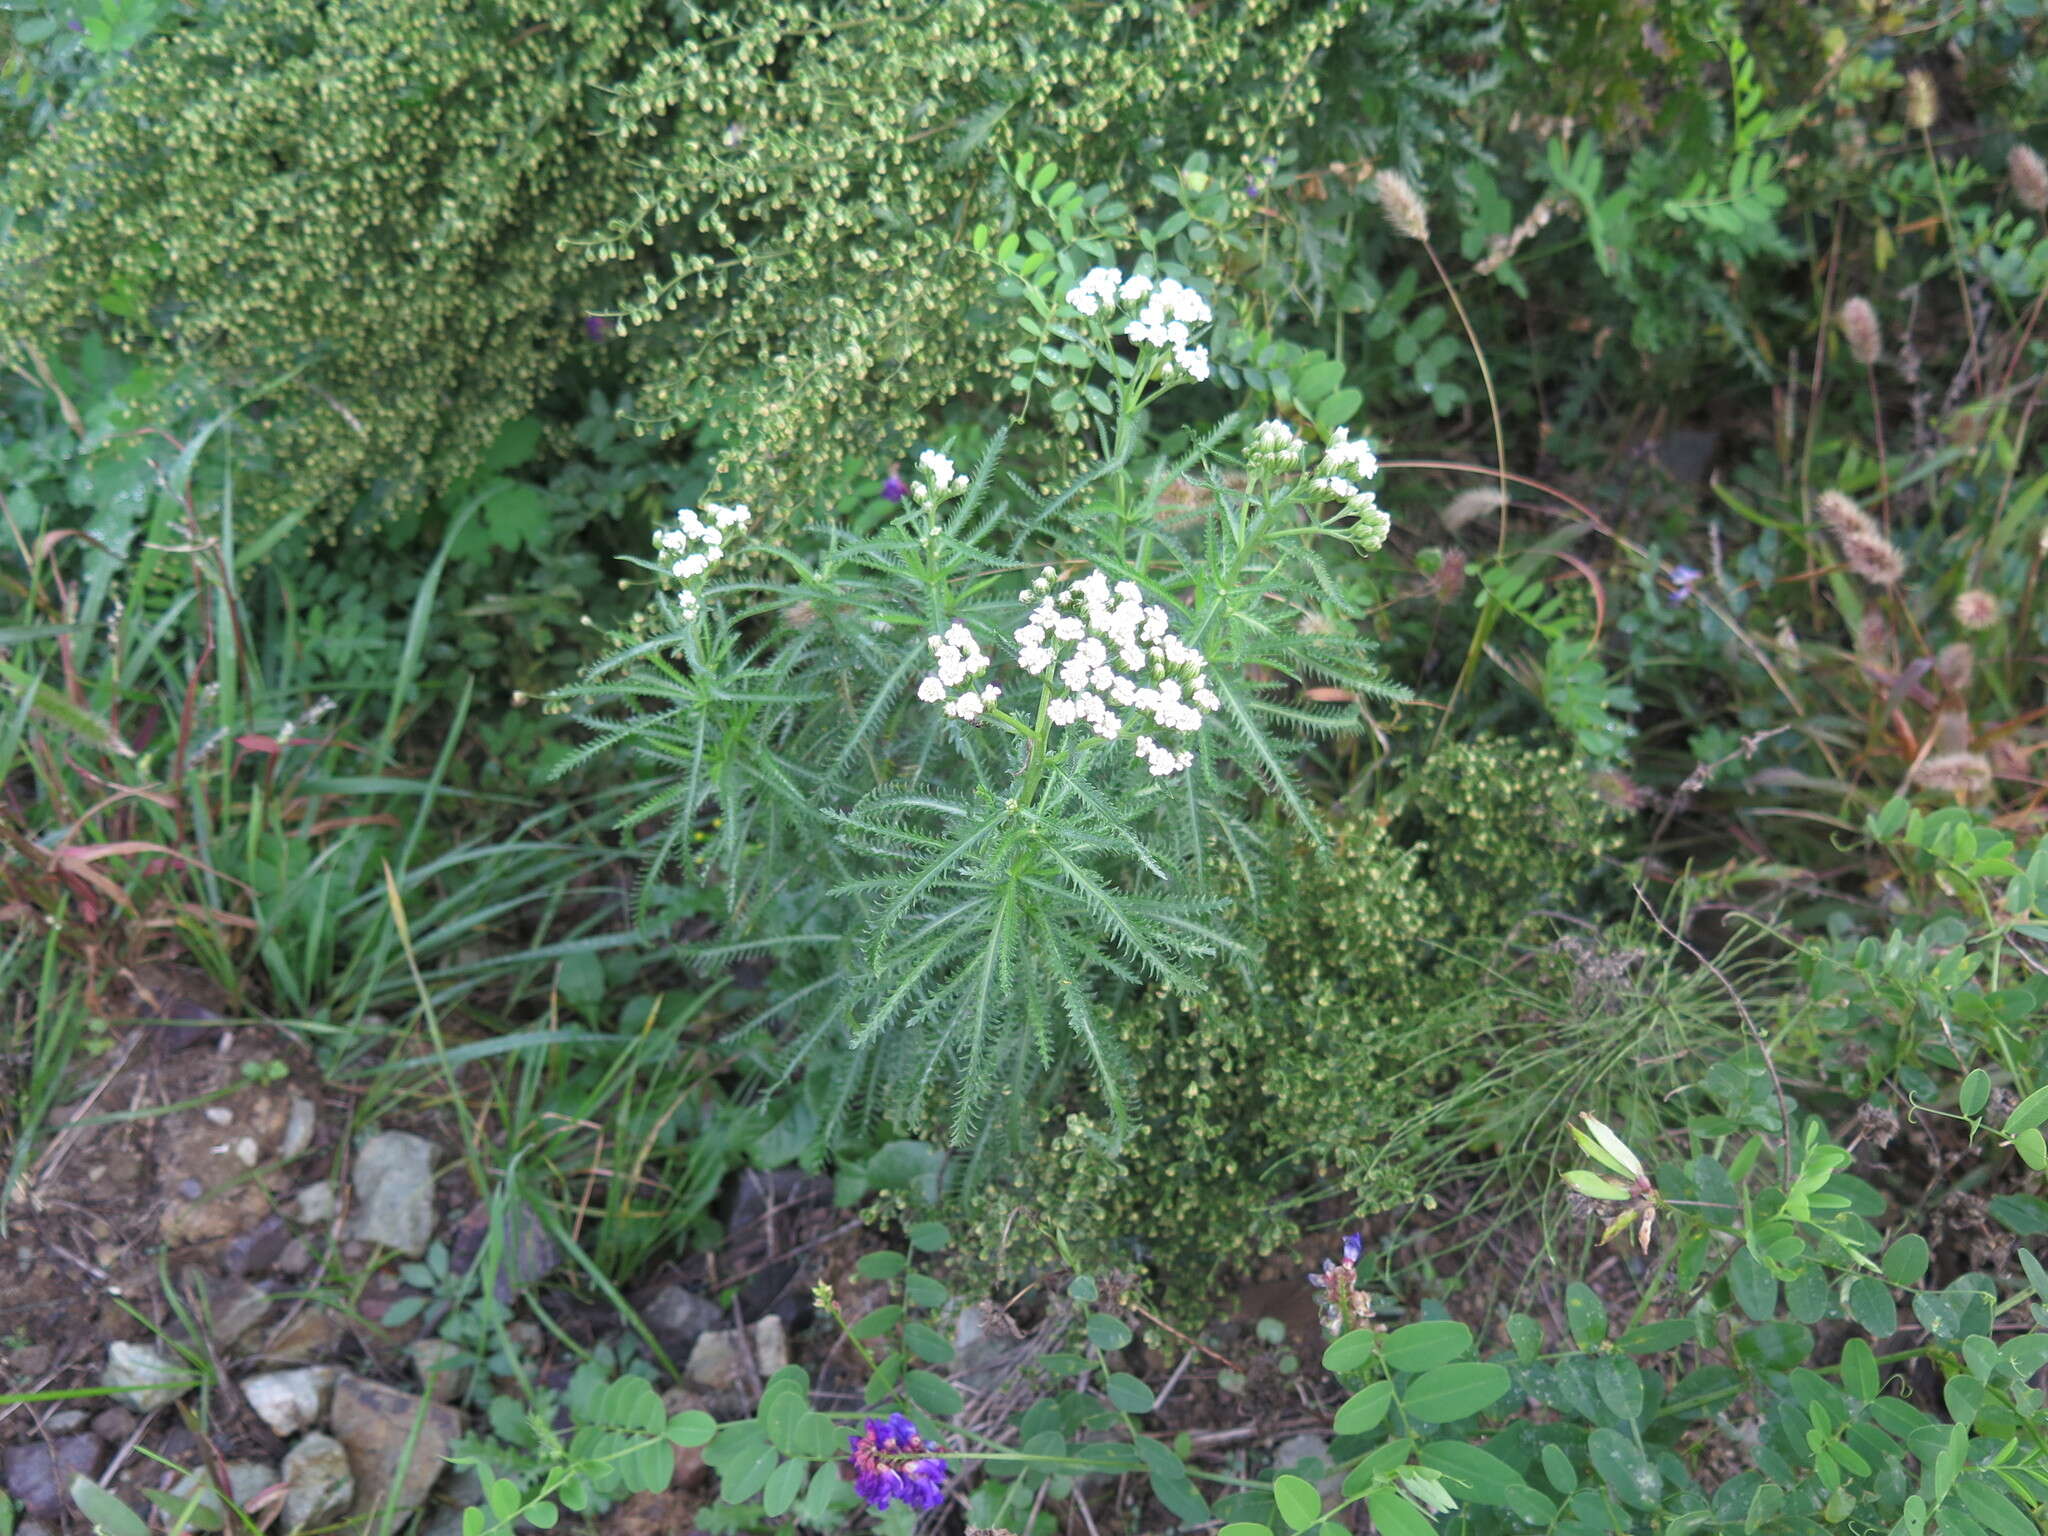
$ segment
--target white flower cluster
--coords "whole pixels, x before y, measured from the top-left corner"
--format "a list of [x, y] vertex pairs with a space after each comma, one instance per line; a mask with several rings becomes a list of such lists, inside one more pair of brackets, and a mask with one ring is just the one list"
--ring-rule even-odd
[[952, 460], [944, 454], [933, 450], [925, 450], [919, 454], [919, 464], [925, 477], [912, 485], [910, 492], [912, 499], [921, 504], [963, 492], [970, 483], [965, 475], [957, 474]]
[[[746, 505], [727, 506], [706, 502], [702, 516], [695, 508], [678, 509], [675, 526], [657, 530], [653, 538], [657, 548], [667, 559], [669, 574], [680, 581], [695, 581], [726, 555], [725, 539], [728, 531], [745, 527], [751, 520]], [[694, 615], [699, 604], [696, 592], [685, 587], [677, 599], [686, 617]]]
[[1084, 317], [1111, 316], [1119, 309], [1142, 304], [1142, 310], [1125, 326], [1125, 335], [1135, 342], [1171, 351], [1166, 371], [1201, 382], [1211, 375], [1208, 349], [1192, 343], [1192, 328], [1210, 323], [1214, 316], [1207, 302], [1194, 290], [1171, 278], [1156, 281], [1142, 274], [1125, 275], [1116, 267], [1095, 267], [1065, 294], [1067, 302]]
[[1299, 467], [1305, 446], [1299, 436], [1283, 421], [1276, 419], [1263, 422], [1250, 433], [1248, 456], [1254, 468], [1270, 473], [1287, 471]]
[[1375, 494], [1355, 482], [1376, 477], [1380, 464], [1368, 440], [1351, 441], [1347, 428], [1339, 427], [1326, 447], [1309, 486], [1322, 497], [1342, 503], [1342, 512], [1357, 520], [1352, 539], [1358, 548], [1369, 554], [1382, 547], [1391, 529], [1390, 519], [1377, 502]]
[[[1055, 592], [1055, 572], [1047, 566], [1025, 595], [1034, 605], [1025, 624], [1015, 631], [1021, 667], [1035, 677], [1051, 672], [1066, 692], [1050, 699], [1047, 718], [1061, 727], [1083, 722], [1105, 741], [1119, 739], [1126, 722], [1121, 711], [1134, 710], [1159, 730], [1192, 735], [1221, 702], [1207, 684], [1202, 654], [1173, 635], [1165, 609], [1145, 603], [1135, 582], [1110, 583], [1099, 569]], [[1156, 777], [1186, 769], [1194, 761], [1192, 752], [1161, 744], [1148, 734], [1134, 736], [1134, 748]]]
[[1370, 443], [1363, 439], [1351, 441], [1348, 428], [1339, 426], [1326, 447], [1318, 468], [1320, 474], [1344, 476], [1354, 480], [1370, 480], [1377, 476], [1380, 464]]
[[944, 713], [954, 718], [972, 722], [1001, 695], [1001, 689], [992, 683], [979, 688], [961, 686], [990, 669], [990, 660], [965, 626], [955, 623], [942, 635], [929, 636], [928, 643], [934, 655], [936, 671], [923, 677], [917, 690], [919, 699], [927, 703], [944, 703]]

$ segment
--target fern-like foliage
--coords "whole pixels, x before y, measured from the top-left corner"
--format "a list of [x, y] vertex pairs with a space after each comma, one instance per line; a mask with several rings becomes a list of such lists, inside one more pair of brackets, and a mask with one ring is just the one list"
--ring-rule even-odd
[[[772, 957], [774, 1001], [749, 1025], [775, 1028], [785, 1075], [831, 1063], [823, 1133], [877, 1114], [920, 1128], [943, 1117], [960, 1143], [986, 1131], [999, 1101], [1018, 1102], [1046, 1075], [1082, 1063], [1120, 1117], [1130, 1075], [1103, 1009], [1142, 986], [1200, 997], [1225, 967], [1246, 975], [1252, 956], [1222, 900], [1258, 887], [1270, 827], [1282, 816], [1315, 833], [1295, 762], [1314, 739], [1351, 729], [1355, 707], [1309, 700], [1308, 690], [1400, 699], [1357, 634], [1303, 618], [1344, 608], [1330, 555], [1376, 548], [1385, 523], [1362, 492], [1336, 501], [1325, 483], [1266, 459], [1239, 473], [1211, 433], [1177, 479], [1182, 505], [1161, 509], [1159, 465], [1135, 461], [1133, 423], [1176, 378], [1148, 348], [1122, 356], [1071, 313], [1047, 321], [1111, 373], [1116, 412], [1100, 433], [1108, 455], [1048, 495], [1000, 471], [1000, 440], [971, 477], [927, 466], [898, 517], [872, 532], [823, 526], [805, 543], [736, 550], [729, 578], [666, 597], [574, 691], [591, 738], [580, 754], [631, 751], [650, 780], [625, 822], [659, 821], [646, 878], [672, 880], [686, 857], [728, 897], [723, 933], [699, 958]], [[1093, 573], [1141, 603], [1198, 655], [1205, 719], [1175, 738], [1177, 769], [1163, 773], [1135, 742], [1167, 731], [1134, 710], [1123, 733], [1059, 723], [1058, 700], [1072, 697], [1051, 666], [1028, 670], [1018, 632], [1053, 591]], [[987, 670], [938, 688], [932, 639], [964, 630]], [[961, 713], [943, 706], [992, 681], [1001, 689]]]

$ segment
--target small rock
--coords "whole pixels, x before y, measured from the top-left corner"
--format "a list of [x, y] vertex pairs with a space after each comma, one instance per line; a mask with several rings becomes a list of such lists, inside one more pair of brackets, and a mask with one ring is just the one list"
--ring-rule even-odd
[[[687, 1382], [716, 1394], [741, 1391], [746, 1380], [738, 1330], [730, 1329], [701, 1333], [693, 1347], [684, 1372]], [[782, 1320], [771, 1315], [757, 1320], [749, 1330], [757, 1376], [763, 1381], [788, 1363], [786, 1334]]]
[[260, 1161], [260, 1148], [254, 1137], [244, 1136], [235, 1141], [233, 1149], [235, 1156], [245, 1167], [252, 1168]]
[[[358, 1519], [383, 1512], [388, 1501], [394, 1522], [389, 1528], [372, 1522], [364, 1536], [390, 1536], [424, 1500], [443, 1469], [451, 1446], [464, 1427], [461, 1413], [445, 1404], [425, 1404], [420, 1398], [344, 1373], [336, 1382], [330, 1419], [333, 1434], [346, 1450], [356, 1483], [352, 1512]], [[404, 1455], [423, 1407], [425, 1411], [409, 1462]]]
[[454, 1402], [462, 1396], [468, 1384], [468, 1367], [452, 1363], [464, 1356], [460, 1346], [441, 1338], [423, 1338], [412, 1343], [407, 1350], [416, 1371], [430, 1398], [438, 1402]]
[[[53, 1354], [53, 1347], [48, 1344], [28, 1344], [12, 1350], [8, 1357], [11, 1368], [24, 1382], [40, 1376], [48, 1369]], [[29, 1258], [23, 1258], [23, 1267], [28, 1268]]]
[[678, 1350], [705, 1332], [718, 1327], [726, 1316], [717, 1305], [694, 1291], [680, 1285], [670, 1285], [658, 1293], [642, 1310], [642, 1318], [667, 1348]]
[[177, 1187], [177, 1191], [180, 1197], [189, 1201], [196, 1201], [204, 1194], [204, 1186], [197, 1178], [187, 1177], [180, 1181]]
[[88, 1416], [83, 1409], [72, 1408], [54, 1412], [45, 1418], [41, 1427], [43, 1433], [55, 1435], [75, 1432], [86, 1424]]
[[260, 1274], [275, 1267], [292, 1236], [282, 1217], [271, 1213], [251, 1230], [230, 1241], [224, 1256], [223, 1266], [227, 1273], [238, 1278], [252, 1272]]
[[298, 1095], [291, 1095], [286, 1126], [280, 1140], [278, 1155], [283, 1161], [298, 1157], [310, 1148], [316, 1128], [316, 1112], [312, 1101]]
[[60, 1437], [47, 1443], [40, 1441], [9, 1446], [0, 1460], [0, 1482], [33, 1518], [58, 1519], [64, 1511], [64, 1492], [75, 1475], [93, 1476], [101, 1464], [105, 1449], [91, 1433]]
[[91, 1420], [91, 1431], [103, 1441], [111, 1445], [117, 1445], [125, 1441], [133, 1432], [138, 1421], [135, 1415], [127, 1409], [115, 1406], [104, 1409]]
[[341, 1320], [328, 1308], [315, 1305], [306, 1307], [265, 1338], [262, 1358], [267, 1363], [301, 1364], [321, 1362], [332, 1358], [345, 1333]]
[[312, 1366], [245, 1377], [238, 1385], [251, 1408], [280, 1438], [287, 1438], [323, 1419], [337, 1373], [333, 1366]]
[[[228, 1462], [226, 1468], [229, 1485], [229, 1498], [236, 1509], [246, 1511], [256, 1496], [279, 1481], [278, 1468], [262, 1462], [240, 1460]], [[204, 1471], [195, 1471], [185, 1475], [170, 1490], [170, 1498], [181, 1502], [197, 1494], [197, 1507], [212, 1511], [215, 1515], [224, 1516], [225, 1512], [210, 1474]]]
[[324, 1225], [332, 1220], [336, 1205], [334, 1190], [328, 1181], [322, 1180], [308, 1185], [298, 1191], [295, 1197], [295, 1215], [303, 1225]]
[[[514, 1200], [503, 1208], [500, 1254], [493, 1290], [499, 1303], [509, 1305], [515, 1294], [531, 1288], [560, 1265], [564, 1256], [536, 1215], [524, 1202]], [[448, 1236], [453, 1271], [466, 1274], [480, 1257], [491, 1232], [493, 1208], [489, 1205], [476, 1205], [454, 1225]]]
[[434, 1232], [433, 1177], [434, 1147], [425, 1139], [402, 1132], [387, 1132], [367, 1137], [359, 1147], [352, 1179], [356, 1205], [351, 1235], [417, 1257], [423, 1255]]
[[191, 1373], [151, 1346], [116, 1341], [109, 1346], [108, 1362], [102, 1377], [102, 1385], [120, 1390], [115, 1395], [140, 1411], [148, 1412], [173, 1403], [191, 1388], [187, 1385], [166, 1386], [162, 1383], [185, 1381]]
[[225, 1105], [210, 1105], [203, 1110], [204, 1117], [213, 1125], [223, 1127], [233, 1123], [233, 1110]]
[[315, 1433], [306, 1435], [283, 1459], [283, 1475], [287, 1488], [282, 1514], [282, 1528], [287, 1535], [307, 1525], [326, 1524], [346, 1511], [355, 1497], [355, 1484], [348, 1455], [342, 1444], [328, 1435]]
[[293, 1237], [280, 1254], [272, 1267], [280, 1273], [289, 1276], [301, 1276], [312, 1268], [314, 1262], [310, 1247], [303, 1238]]
[[218, 1349], [229, 1349], [260, 1324], [273, 1308], [273, 1298], [267, 1290], [256, 1284], [234, 1276], [209, 1276], [195, 1270], [185, 1272], [185, 1291], [193, 1300], [197, 1314]]

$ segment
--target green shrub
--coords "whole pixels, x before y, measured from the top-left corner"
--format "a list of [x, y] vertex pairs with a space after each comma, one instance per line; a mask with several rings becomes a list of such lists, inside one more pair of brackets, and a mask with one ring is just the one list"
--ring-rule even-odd
[[421, 486], [436, 493], [469, 472], [502, 425], [528, 409], [585, 340], [586, 313], [625, 313], [630, 335], [604, 354], [641, 382], [640, 411], [667, 431], [711, 426], [726, 436], [758, 505], [764, 481], [805, 506], [825, 450], [871, 459], [881, 436], [906, 434], [932, 402], [994, 381], [997, 350], [977, 341], [990, 299], [987, 271], [959, 237], [975, 221], [1003, 223], [1017, 195], [1003, 168], [1025, 146], [1060, 156], [1074, 180], [1146, 200], [1152, 175], [1200, 146], [1251, 164], [1314, 117], [1319, 52], [1362, 5], [1090, 8], [1006, 0], [908, 9], [872, 0], [832, 8], [783, 3], [679, 12], [644, 0], [558, 8], [394, 0], [310, 12], [285, 0], [253, 0], [151, 46], [14, 163], [0, 199], [19, 212], [16, 248], [0, 262], [6, 340], [29, 340], [110, 310], [133, 342], [203, 353], [213, 378], [237, 396], [267, 399], [265, 511], [333, 519]]
[[1588, 792], [1584, 773], [1557, 749], [1489, 738], [1448, 745], [1414, 768], [1396, 795], [1406, 814], [1339, 823], [1326, 856], [1299, 840], [1282, 843], [1256, 906], [1238, 884], [1240, 915], [1261, 948], [1252, 978], [1218, 967], [1205, 999], [1153, 987], [1115, 1015], [1119, 1047], [1135, 1072], [1130, 1135], [1118, 1143], [1103, 1116], [1084, 1106], [1047, 1131], [1009, 1188], [972, 1198], [989, 1233], [1011, 1231], [1006, 1258], [1041, 1256], [1005, 1217], [1020, 1197], [1083, 1264], [1148, 1262], [1177, 1301], [1196, 1303], [1205, 1277], [1222, 1261], [1276, 1248], [1297, 1233], [1293, 1209], [1314, 1189], [1334, 1190], [1362, 1210], [1411, 1198], [1422, 1190], [1418, 1171], [1442, 1149], [1417, 1097], [1448, 1093], [1487, 1065], [1490, 1030], [1508, 1021], [1485, 963], [1502, 935], [1542, 896], [1572, 900], [1614, 835], [1614, 814]]

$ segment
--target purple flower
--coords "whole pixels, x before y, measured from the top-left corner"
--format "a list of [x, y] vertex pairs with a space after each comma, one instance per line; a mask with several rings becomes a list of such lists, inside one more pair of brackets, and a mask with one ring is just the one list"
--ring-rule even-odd
[[1669, 576], [1673, 585], [1668, 597], [1672, 604], [1682, 604], [1692, 596], [1694, 587], [1702, 578], [1703, 572], [1687, 565], [1681, 565], [1673, 568]]
[[1350, 1329], [1373, 1326], [1374, 1312], [1368, 1295], [1359, 1285], [1357, 1269], [1363, 1250], [1362, 1235], [1354, 1233], [1343, 1238], [1341, 1247], [1342, 1261], [1325, 1258], [1320, 1270], [1307, 1276], [1311, 1286], [1322, 1292], [1318, 1305], [1325, 1328], [1334, 1334]]
[[882, 485], [881, 494], [883, 498], [893, 503], [899, 503], [904, 499], [907, 492], [906, 482], [892, 466]]
[[584, 317], [583, 327], [586, 338], [595, 342], [610, 340], [614, 333], [614, 322], [608, 317], [595, 314]]
[[867, 1419], [862, 1433], [848, 1437], [857, 1493], [879, 1514], [895, 1499], [917, 1510], [935, 1510], [943, 1501], [943, 1480], [948, 1470], [946, 1461], [925, 1444], [913, 1423], [900, 1412], [881, 1420]]

